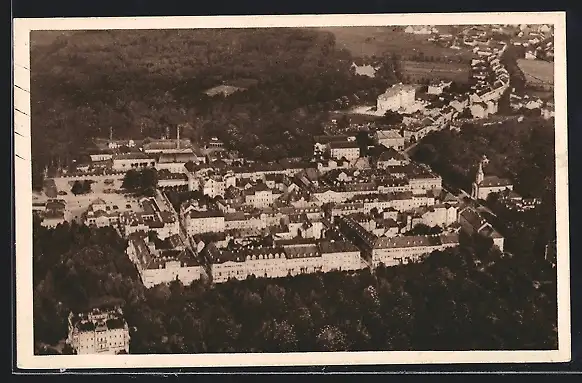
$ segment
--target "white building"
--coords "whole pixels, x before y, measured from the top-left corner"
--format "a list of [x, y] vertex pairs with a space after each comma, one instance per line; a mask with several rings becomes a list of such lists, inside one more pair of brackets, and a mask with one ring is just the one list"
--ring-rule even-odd
[[395, 84], [384, 93], [378, 96], [377, 101], [377, 111], [381, 113], [389, 111], [396, 111], [400, 109], [407, 109], [415, 104], [416, 87], [409, 85]]
[[79, 314], [70, 313], [68, 319], [68, 337], [66, 341], [73, 349], [76, 354], [112, 354], [129, 353], [129, 343], [130, 339], [128, 326], [125, 320], [121, 309], [111, 310], [107, 310], [93, 309], [91, 312]]
[[485, 176], [483, 170], [483, 164], [484, 163], [480, 162], [477, 172], [475, 181], [472, 185], [472, 189], [471, 196], [473, 198], [486, 200], [489, 194], [496, 193], [507, 190], [513, 190], [513, 185], [511, 181], [507, 179], [497, 177], [493, 175]]
[[323, 272], [357, 270], [362, 268], [362, 259], [360, 255], [360, 250], [350, 242], [346, 241], [322, 241], [317, 244], [322, 257]]
[[84, 218], [85, 224], [88, 226], [102, 227], [111, 226], [116, 226], [119, 222], [120, 211], [118, 206], [110, 204], [105, 203], [102, 199], [97, 199], [90, 205], [87, 212], [85, 213]]
[[184, 285], [188, 285], [194, 281], [200, 279], [203, 273], [202, 265], [198, 261], [190, 249], [186, 247], [178, 235], [168, 237], [161, 248], [157, 248], [156, 244], [149, 242], [146, 233], [135, 233], [130, 236], [127, 252], [128, 256], [136, 266], [145, 287], [150, 288], [158, 284], [169, 283], [175, 280], [181, 281]]
[[343, 142], [331, 142], [328, 144], [330, 152], [331, 157], [338, 160], [344, 158], [349, 161], [357, 160], [360, 156], [360, 148], [356, 142], [345, 141]]
[[439, 95], [443, 93], [444, 89], [445, 89], [453, 83], [450, 81], [446, 82], [442, 81], [441, 82], [429, 84], [427, 92], [428, 94]]
[[155, 159], [143, 153], [139, 152], [130, 153], [118, 154], [113, 155], [113, 162], [112, 169], [118, 171], [127, 171], [132, 169], [137, 170], [149, 167], [154, 167], [156, 163]]
[[386, 237], [378, 238], [374, 244], [372, 251], [372, 264], [375, 268], [381, 263], [387, 266], [392, 266], [422, 260], [422, 257], [427, 255], [434, 251], [457, 246], [459, 242], [458, 234], [443, 234], [432, 236], [408, 236]]
[[193, 210], [185, 215], [183, 224], [189, 236], [192, 236], [196, 234], [209, 233], [217, 233], [224, 232], [225, 228], [225, 218], [223, 213], [219, 211], [199, 211]]

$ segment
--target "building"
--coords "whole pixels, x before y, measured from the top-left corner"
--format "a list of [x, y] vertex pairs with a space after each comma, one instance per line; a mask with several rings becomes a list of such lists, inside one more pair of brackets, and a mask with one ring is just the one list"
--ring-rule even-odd
[[454, 205], [446, 203], [442, 204], [437, 204], [430, 206], [425, 206], [419, 207], [407, 212], [407, 222], [406, 230], [410, 230], [418, 224], [423, 224], [432, 227], [436, 226], [447, 227], [457, 222], [458, 216], [458, 208]]
[[496, 231], [488, 221], [484, 218], [481, 215], [478, 211], [471, 207], [467, 207], [459, 212], [459, 223], [464, 231], [470, 234], [477, 234], [492, 239], [494, 245], [496, 245], [502, 252], [504, 249], [504, 237]]
[[507, 190], [513, 190], [513, 185], [511, 181], [507, 179], [501, 178], [493, 175], [485, 176], [483, 170], [483, 162], [481, 161], [478, 168], [475, 181], [472, 185], [471, 197], [478, 199], [486, 200], [489, 194], [501, 192]]
[[112, 156], [112, 169], [116, 171], [127, 171], [132, 169], [139, 170], [148, 167], [154, 167], [156, 163], [155, 159], [146, 154], [139, 152], [134, 152], [130, 153], [116, 154]]
[[253, 206], [257, 208], [262, 208], [270, 206], [275, 200], [275, 199], [281, 195], [280, 193], [274, 193], [264, 182], [259, 182], [244, 191], [245, 199], [245, 203], [249, 205]]
[[429, 84], [427, 92], [429, 94], [435, 95], [439, 95], [443, 93], [444, 89], [445, 89], [451, 85], [452, 83], [451, 81], [447, 82], [442, 81], [438, 82]]
[[189, 236], [192, 236], [196, 234], [209, 233], [217, 233], [224, 232], [225, 228], [225, 217], [223, 213], [219, 211], [205, 211], [191, 210], [189, 213], [185, 214], [183, 223], [186, 231]]
[[179, 235], [169, 237], [162, 241], [158, 240], [154, 242], [148, 240], [148, 235], [144, 232], [137, 232], [130, 235], [128, 245], [127, 252], [128, 256], [136, 266], [141, 278], [142, 282], [147, 289], [159, 284], [169, 283], [175, 280], [179, 280], [186, 285], [200, 279], [203, 272], [203, 268], [193, 252], [182, 241]]
[[382, 263], [386, 266], [392, 266], [411, 262], [420, 261], [425, 256], [437, 250], [443, 250], [450, 247], [456, 247], [459, 243], [459, 238], [458, 234], [440, 234], [442, 235], [385, 237], [377, 238], [372, 249], [372, 265], [375, 267]]
[[376, 132], [376, 137], [379, 144], [387, 148], [392, 148], [398, 150], [402, 150], [404, 147], [405, 139], [398, 130], [382, 130]]
[[484, 102], [476, 102], [472, 104], [471, 104], [469, 108], [472, 116], [473, 118], [478, 119], [484, 118], [488, 116], [488, 108], [486, 103]]
[[76, 314], [70, 313], [68, 319], [68, 337], [66, 341], [73, 349], [76, 354], [112, 354], [129, 353], [129, 343], [130, 339], [128, 326], [123, 316], [123, 311], [119, 308], [111, 310], [104, 310], [95, 308], [89, 312]]
[[158, 172], [158, 179], [157, 186], [159, 189], [172, 188], [188, 188], [188, 179], [187, 175], [182, 172], [173, 172], [165, 169]]
[[378, 158], [376, 165], [378, 169], [387, 169], [392, 166], [402, 166], [408, 164], [409, 162], [408, 158], [401, 153], [397, 150], [391, 147], [386, 150], [382, 152]]
[[322, 272], [358, 270], [364, 266], [361, 258], [359, 249], [349, 241], [319, 241], [318, 246], [319, 252], [321, 253], [323, 265]]
[[397, 111], [400, 109], [407, 109], [415, 104], [416, 87], [410, 85], [396, 84], [391, 87], [377, 98], [377, 111], [380, 113], [384, 113], [388, 111]]
[[65, 201], [60, 199], [53, 199], [48, 201], [44, 206], [44, 211], [42, 211], [42, 217], [41, 226], [53, 228], [62, 223], [66, 222], [66, 214], [67, 210]]
[[328, 145], [331, 157], [335, 159], [345, 159], [349, 161], [357, 160], [360, 156], [360, 149], [356, 141], [344, 141], [342, 142], [330, 142]]
[[205, 258], [210, 260], [212, 280], [215, 283], [222, 283], [232, 279], [243, 280], [251, 276], [269, 278], [277, 278], [307, 273], [312, 273], [323, 270], [322, 257], [316, 245], [280, 247], [249, 247], [232, 250], [220, 250], [211, 243], [205, 247], [203, 253]]
[[93, 201], [86, 212], [83, 217], [84, 221], [87, 226], [103, 227], [110, 226], [116, 226], [119, 222], [120, 211], [118, 205], [114, 205], [106, 204], [102, 199], [98, 199]]

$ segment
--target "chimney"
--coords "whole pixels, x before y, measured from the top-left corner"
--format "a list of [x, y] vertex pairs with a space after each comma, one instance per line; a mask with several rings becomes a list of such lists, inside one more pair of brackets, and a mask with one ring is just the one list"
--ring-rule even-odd
[[177, 149], [180, 149], [180, 125], [178, 125], [177, 128]]
[[110, 134], [109, 139], [111, 143], [113, 140], [113, 129], [114, 128], [110, 127]]

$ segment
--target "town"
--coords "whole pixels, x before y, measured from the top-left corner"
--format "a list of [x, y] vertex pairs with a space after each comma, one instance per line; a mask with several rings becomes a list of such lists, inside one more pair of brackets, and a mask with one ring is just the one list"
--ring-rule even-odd
[[[421, 262], [432, 252], [458, 246], [461, 233], [486, 237], [504, 254], [504, 238], [490, 218], [485, 201], [494, 193], [506, 207], [524, 211], [540, 204], [540, 199], [523, 197], [514, 191], [514, 181], [486, 173], [488, 158], [475, 163], [471, 190], [450, 187], [436, 170], [411, 158], [410, 153], [429, 134], [445, 130], [458, 130], [465, 121], [486, 121], [496, 116], [503, 101], [515, 110], [537, 110], [542, 118], [549, 119], [554, 115], [554, 104], [533, 95], [513, 94], [510, 69], [505, 66], [504, 54], [509, 45], [524, 47], [526, 60], [553, 58], [551, 26], [511, 26], [519, 31], [511, 42], [495, 36], [510, 25], [467, 27], [456, 35], [442, 33], [434, 26], [410, 26], [404, 32], [421, 35], [434, 44], [470, 51], [470, 87], [457, 87], [453, 81], [437, 78], [427, 83], [396, 83], [377, 96], [375, 106], [350, 105], [349, 129], [342, 128], [342, 117], [331, 118], [324, 134], [312, 137], [313, 152], [309, 158], [289, 158], [273, 162], [259, 162], [243, 157], [216, 136], [199, 142], [183, 137], [183, 125], [167, 126], [162, 137], [116, 139], [114, 128], [109, 130], [109, 138], [94, 138], [96, 150], [76, 160], [75, 170], [63, 170], [53, 177], [45, 176], [44, 190], [33, 197], [33, 210], [44, 227], [53, 228], [67, 221], [91, 227], [112, 227], [127, 243], [126, 254], [136, 268], [146, 289], [178, 280], [186, 285], [198, 280], [215, 284], [250, 278], [280, 278], [304, 274], [337, 271], [349, 272]], [[94, 311], [69, 317], [69, 342], [77, 353], [129, 352], [129, 331], [119, 307], [111, 312]]]

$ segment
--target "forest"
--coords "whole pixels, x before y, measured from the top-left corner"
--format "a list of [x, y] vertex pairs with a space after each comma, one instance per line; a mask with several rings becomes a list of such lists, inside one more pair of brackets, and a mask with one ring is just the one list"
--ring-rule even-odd
[[[389, 56], [384, 57], [382, 75], [375, 78], [355, 75], [350, 68], [353, 61], [349, 52], [336, 47], [334, 35], [329, 32], [305, 29], [278, 28], [270, 29], [128, 30], [98, 31], [77, 31], [66, 34], [49, 35], [55, 31], [33, 31], [31, 37], [31, 107], [33, 170], [35, 185], [44, 166], [67, 166], [81, 153], [92, 146], [92, 137], [109, 137], [110, 127], [117, 139], [125, 138], [160, 137], [168, 126], [186, 125], [181, 135], [196, 142], [215, 136], [223, 140], [227, 147], [238, 150], [246, 157], [268, 161], [286, 157], [308, 155], [312, 147], [308, 138], [323, 132], [323, 123], [327, 121], [326, 102], [364, 90], [375, 88], [381, 91], [396, 81]], [[204, 91], [221, 84], [238, 86], [247, 89], [228, 96], [207, 96]]]
[[376, 350], [470, 350], [555, 349], [557, 345], [556, 320], [556, 271], [545, 261], [501, 254], [490, 241], [463, 235], [459, 247], [433, 253], [423, 262], [387, 268], [382, 266], [373, 271], [317, 273], [279, 279], [250, 279], [214, 285], [199, 281], [187, 287], [177, 281], [146, 290], [138, 279], [136, 270], [123, 251], [124, 243], [111, 228], [91, 229], [73, 224], [50, 229], [36, 227], [34, 233], [34, 318], [37, 349], [42, 345], [53, 344], [66, 336], [65, 318], [69, 310], [81, 310], [97, 301], [115, 299], [124, 302], [124, 312], [131, 331], [130, 353], [298, 352], [303, 351]]

